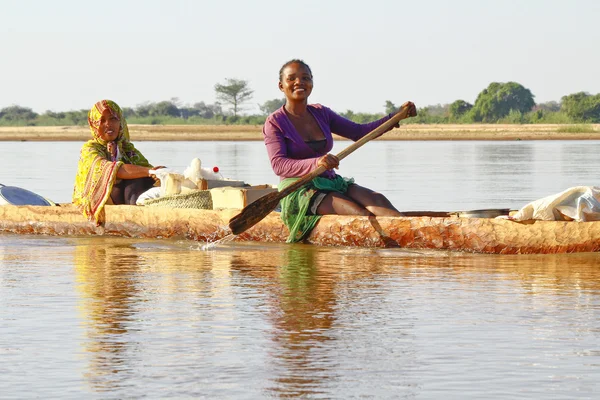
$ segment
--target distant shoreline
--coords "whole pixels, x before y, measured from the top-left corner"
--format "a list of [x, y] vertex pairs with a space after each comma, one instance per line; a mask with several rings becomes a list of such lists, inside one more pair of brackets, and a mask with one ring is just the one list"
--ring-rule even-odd
[[[600, 140], [600, 124], [572, 125], [542, 124], [515, 125], [511, 124], [424, 124], [406, 124], [383, 135], [379, 140], [539, 140]], [[145, 141], [262, 141], [262, 126], [258, 125], [128, 125], [132, 142]], [[89, 128], [80, 126], [52, 126], [48, 127], [34, 126], [32, 127], [0, 127], [0, 141], [88, 141], [91, 137]]]

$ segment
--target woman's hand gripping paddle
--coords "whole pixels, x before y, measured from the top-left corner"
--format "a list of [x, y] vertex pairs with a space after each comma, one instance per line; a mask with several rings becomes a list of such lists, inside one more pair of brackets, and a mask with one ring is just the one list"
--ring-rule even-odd
[[[281, 199], [310, 182], [316, 177], [325, 172], [326, 168], [321, 166], [311, 172], [305, 175], [279, 192], [270, 193], [258, 199], [241, 210], [239, 214], [230, 219], [229, 226], [233, 234], [237, 235], [252, 227], [264, 218], [277, 207]], [[400, 120], [416, 115], [416, 108], [412, 102], [406, 102], [396, 114], [387, 121], [357, 141], [340, 152], [336, 156], [340, 161], [369, 141], [378, 137], [383, 133], [398, 124]]]

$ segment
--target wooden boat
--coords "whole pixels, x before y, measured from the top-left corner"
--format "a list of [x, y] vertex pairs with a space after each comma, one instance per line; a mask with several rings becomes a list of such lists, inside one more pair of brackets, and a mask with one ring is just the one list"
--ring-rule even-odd
[[[396, 247], [415, 249], [433, 249], [485, 253], [508, 254], [592, 252], [600, 250], [600, 222], [516, 221], [490, 218], [468, 218], [446, 213], [431, 213], [425, 216], [414, 215], [402, 217], [323, 216], [305, 242], [323, 246]], [[0, 206], [0, 232], [67, 236], [72, 235], [108, 235], [143, 238], [183, 238], [196, 241], [213, 242], [230, 235], [228, 222], [239, 210], [211, 210], [115, 205], [105, 207], [105, 223], [99, 227], [85, 219], [74, 206], [67, 204], [54, 207], [42, 206], [20, 206], [8, 205]], [[288, 232], [277, 213], [273, 212], [256, 225], [236, 237], [236, 241], [285, 242]]]

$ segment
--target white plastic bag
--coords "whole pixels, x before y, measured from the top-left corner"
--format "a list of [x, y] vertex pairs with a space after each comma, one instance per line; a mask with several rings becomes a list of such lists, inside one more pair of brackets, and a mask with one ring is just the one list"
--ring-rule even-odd
[[162, 168], [155, 170], [151, 170], [150, 173], [158, 177], [161, 183], [160, 187], [160, 191], [162, 196], [177, 194], [181, 193], [181, 187], [184, 180], [184, 176], [180, 173], [168, 168]]
[[151, 199], [155, 199], [161, 197], [161, 187], [153, 187], [140, 195], [136, 201], [137, 206], [138, 205], [144, 205], [145, 201]]
[[208, 168], [203, 168], [200, 158], [194, 158], [184, 172], [184, 177], [189, 180], [196, 183], [201, 179], [210, 180], [223, 180], [224, 178], [222, 174], [219, 171], [218, 167]]

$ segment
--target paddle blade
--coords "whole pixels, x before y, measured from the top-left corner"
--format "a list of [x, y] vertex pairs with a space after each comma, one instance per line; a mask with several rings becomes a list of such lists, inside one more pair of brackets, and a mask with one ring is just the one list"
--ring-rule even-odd
[[232, 218], [230, 220], [228, 225], [233, 234], [237, 235], [252, 227], [263, 219], [278, 206], [279, 202], [283, 198], [281, 192], [272, 192], [258, 199], [242, 209], [240, 213]]

